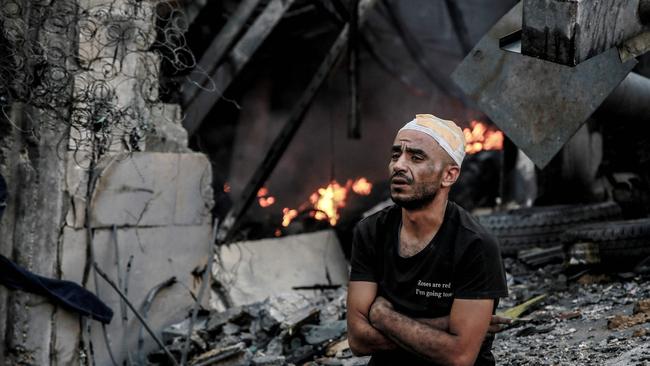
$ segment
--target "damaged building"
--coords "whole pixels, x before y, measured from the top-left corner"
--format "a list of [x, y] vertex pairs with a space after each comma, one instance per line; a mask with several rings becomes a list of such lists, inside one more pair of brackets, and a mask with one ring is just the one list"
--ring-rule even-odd
[[466, 156], [449, 197], [498, 239], [509, 292], [495, 312], [514, 321], [497, 334], [492, 349], [498, 364], [650, 364], [650, 133], [645, 125], [650, 119], [650, 0], [593, 0], [403, 1], [391, 0], [0, 0], [0, 317], [0, 364], [14, 365], [366, 365], [370, 357], [353, 354], [348, 339], [346, 299], [354, 228], [358, 221], [392, 205], [387, 165], [395, 132], [416, 114], [429, 113], [457, 122], [464, 135]]

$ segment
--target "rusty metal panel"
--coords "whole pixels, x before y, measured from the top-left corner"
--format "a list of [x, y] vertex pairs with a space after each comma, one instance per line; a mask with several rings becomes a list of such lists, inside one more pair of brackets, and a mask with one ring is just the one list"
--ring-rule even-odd
[[621, 62], [616, 47], [573, 67], [562, 65], [523, 55], [517, 52], [520, 47], [520, 42], [509, 40], [522, 29], [522, 6], [520, 2], [494, 26], [480, 41], [452, 74], [452, 78], [460, 87], [504, 132], [540, 168], [544, 167], [633, 68], [637, 61]]
[[607, 50], [642, 32], [644, 28], [640, 18], [641, 12], [640, 0], [523, 0], [523, 22], [522, 49], [524, 54], [567, 65], [573, 66]]

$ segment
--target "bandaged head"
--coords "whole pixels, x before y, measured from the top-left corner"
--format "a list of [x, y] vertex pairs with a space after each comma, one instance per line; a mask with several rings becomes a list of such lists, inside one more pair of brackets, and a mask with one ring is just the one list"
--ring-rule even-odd
[[417, 114], [415, 119], [409, 122], [398, 131], [407, 130], [415, 130], [426, 134], [433, 138], [439, 145], [454, 161], [460, 167], [465, 155], [465, 141], [464, 134], [461, 128], [452, 121], [441, 119], [430, 114]]

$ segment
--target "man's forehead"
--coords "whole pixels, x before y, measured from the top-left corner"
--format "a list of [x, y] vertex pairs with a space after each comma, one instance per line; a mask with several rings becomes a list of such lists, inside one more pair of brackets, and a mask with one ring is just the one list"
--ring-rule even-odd
[[432, 138], [424, 133], [418, 131], [412, 130], [401, 130], [396, 136], [394, 141], [394, 145], [407, 145], [407, 147], [417, 148], [425, 150], [435, 150], [439, 147], [437, 142]]

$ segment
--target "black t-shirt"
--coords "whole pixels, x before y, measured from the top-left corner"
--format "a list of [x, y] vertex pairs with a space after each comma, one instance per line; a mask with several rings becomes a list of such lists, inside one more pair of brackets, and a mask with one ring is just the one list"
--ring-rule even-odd
[[[435, 318], [449, 315], [453, 299], [495, 299], [495, 310], [499, 299], [508, 295], [505, 274], [496, 239], [482, 228], [469, 213], [449, 200], [442, 224], [432, 241], [423, 250], [408, 258], [399, 256], [399, 231], [401, 224], [401, 207], [392, 206], [364, 219], [357, 224], [354, 233], [350, 281], [375, 281], [378, 285], [378, 293], [392, 303], [396, 311], [413, 318]], [[370, 365], [435, 365], [404, 350], [399, 350], [373, 355]], [[488, 336], [482, 346], [475, 365], [494, 365], [494, 359], [490, 351], [493, 337]]]

